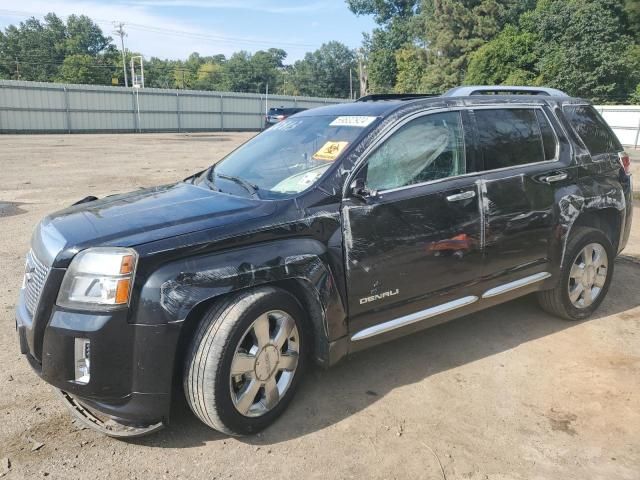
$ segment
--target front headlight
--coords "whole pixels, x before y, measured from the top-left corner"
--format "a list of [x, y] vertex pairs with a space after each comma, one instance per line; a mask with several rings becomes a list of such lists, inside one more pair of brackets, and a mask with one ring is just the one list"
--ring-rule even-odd
[[57, 305], [69, 308], [91, 310], [108, 310], [128, 306], [138, 257], [133, 249], [114, 247], [97, 247], [82, 251], [75, 256], [64, 277], [57, 301]]

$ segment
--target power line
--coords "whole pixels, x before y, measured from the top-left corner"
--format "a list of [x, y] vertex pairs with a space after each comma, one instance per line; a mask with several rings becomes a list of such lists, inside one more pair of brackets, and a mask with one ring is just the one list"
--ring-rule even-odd
[[[191, 38], [211, 42], [234, 45], [240, 43], [259, 46], [287, 46], [293, 48], [311, 47], [316, 48], [321, 45], [315, 44], [309, 44], [297, 42], [275, 41], [269, 41], [257, 40], [245, 37], [238, 37], [218, 35], [195, 32], [191, 31], [165, 28], [142, 24], [128, 22], [127, 25], [130, 29], [170, 36], [177, 36], [185, 38]], [[25, 17], [43, 17], [47, 15], [41, 12], [34, 12], [0, 9], [0, 13], [6, 16]], [[113, 20], [93, 18], [96, 23], [113, 25]], [[61, 17], [68, 17], [69, 15], [61, 15]]]

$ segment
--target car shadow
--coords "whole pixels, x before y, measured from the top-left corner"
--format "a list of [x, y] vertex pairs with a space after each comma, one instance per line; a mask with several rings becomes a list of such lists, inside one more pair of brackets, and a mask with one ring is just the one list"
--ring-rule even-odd
[[[240, 437], [239, 441], [253, 445], [270, 445], [306, 435], [333, 425], [371, 405], [396, 388], [422, 381], [428, 377], [514, 348], [522, 344], [574, 327], [582, 322], [564, 321], [547, 314], [540, 309], [533, 294], [474, 314], [452, 321], [353, 355], [328, 371], [311, 366], [293, 401], [280, 419], [259, 435]], [[130, 443], [161, 448], [185, 448], [203, 445], [213, 441], [222, 441], [228, 438], [204, 425], [193, 415], [180, 392], [173, 403], [171, 423], [169, 427], [155, 435], [134, 440]], [[618, 261], [610, 293], [596, 313], [587, 322], [624, 312], [640, 305], [640, 298], [636, 295], [630, 277], [640, 275], [640, 264]]]

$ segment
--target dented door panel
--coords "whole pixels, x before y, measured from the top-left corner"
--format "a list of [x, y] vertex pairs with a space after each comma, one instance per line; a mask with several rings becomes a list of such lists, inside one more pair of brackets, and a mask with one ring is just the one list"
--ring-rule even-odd
[[[356, 199], [346, 200], [342, 210], [348, 295], [349, 299], [350, 331], [354, 332], [405, 311], [419, 306], [439, 303], [443, 295], [463, 285], [473, 283], [480, 275], [482, 263], [481, 240], [481, 220], [477, 197], [477, 186], [474, 179], [462, 177], [427, 185], [381, 194], [365, 204]], [[473, 196], [452, 201], [447, 198], [473, 191]]]

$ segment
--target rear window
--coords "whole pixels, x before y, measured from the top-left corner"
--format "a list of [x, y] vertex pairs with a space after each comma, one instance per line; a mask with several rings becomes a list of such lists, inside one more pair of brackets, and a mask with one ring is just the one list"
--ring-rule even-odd
[[539, 109], [514, 109], [484, 109], [475, 111], [478, 128], [478, 141], [484, 164], [483, 170], [491, 170], [545, 161], [555, 159], [556, 145], [556, 138], [544, 114]]
[[589, 106], [575, 106], [567, 105], [562, 109], [565, 115], [592, 155], [598, 155], [608, 153], [614, 153], [623, 150], [615, 135], [611, 132], [606, 123], [593, 107]]

